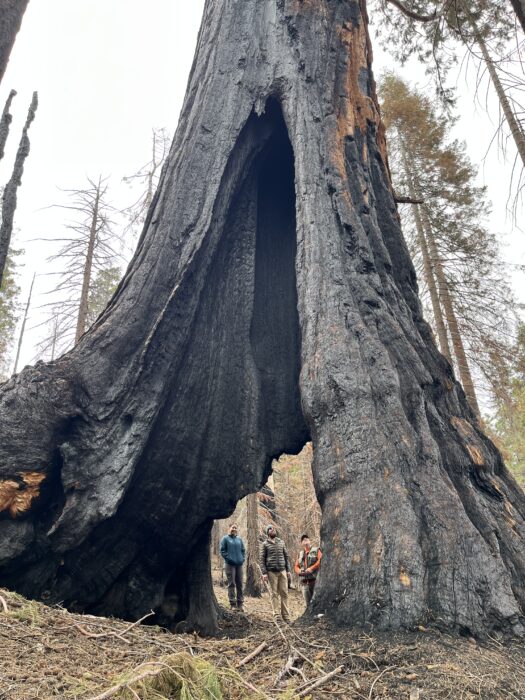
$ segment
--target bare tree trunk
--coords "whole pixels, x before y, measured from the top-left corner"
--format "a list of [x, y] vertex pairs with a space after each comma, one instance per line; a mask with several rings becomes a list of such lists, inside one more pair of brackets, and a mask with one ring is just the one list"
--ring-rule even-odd
[[439, 290], [440, 299], [444, 309], [460, 378], [468, 401], [479, 421], [482, 420], [473, 381], [455, 311], [453, 301], [439, 251], [436, 244], [431, 222], [423, 204], [421, 209], [425, 234]]
[[237, 500], [266, 482], [274, 456], [297, 453], [311, 437], [314, 445], [313, 475], [323, 515], [321, 542], [324, 554], [312, 613], [323, 612], [339, 624], [396, 629], [434, 622], [445, 628], [483, 634], [495, 629], [522, 634], [525, 602], [525, 496], [503, 465], [500, 454], [483, 433], [448, 364], [435, 346], [418, 299], [415, 273], [402, 235], [386, 165], [385, 141], [377, 107], [364, 5], [352, 0], [208, 0], [179, 126], [132, 263], [109, 306], [71, 352], [51, 363], [28, 368], [0, 387], [0, 584], [54, 602], [134, 618], [160, 605], [169, 590], [179, 602], [174, 619], [210, 632], [218, 625], [209, 569], [209, 535], [213, 520], [231, 513]]
[[9, 111], [13, 99], [17, 94], [15, 90], [11, 90], [5, 104], [0, 121], [0, 160], [4, 157], [5, 147], [9, 132], [9, 128], [12, 121], [12, 116]]
[[214, 521], [212, 529], [211, 538], [211, 547], [212, 555], [216, 557], [220, 556], [220, 543], [221, 535], [219, 527], [219, 521]]
[[21, 25], [23, 16], [28, 4], [28, 0], [1, 0], [0, 7], [0, 83], [3, 78], [16, 37]]
[[[445, 316], [449, 329], [460, 378], [468, 400], [478, 419], [481, 418], [475, 390], [450, 292], [449, 287], [435, 240], [430, 219], [424, 205], [414, 205], [414, 214], [418, 239], [422, 253], [426, 281], [429, 288], [440, 347], [447, 360], [452, 364], [452, 358], [450, 350], [445, 322], [441, 308], [442, 303], [445, 310]], [[400, 136], [403, 164], [407, 178], [410, 196], [414, 199], [421, 199], [422, 195], [416, 184], [409, 162], [408, 154], [409, 148]]]
[[31, 302], [34, 283], [36, 277], [36, 273], [34, 273], [32, 280], [28, 297], [26, 305], [18, 343], [16, 356], [14, 365], [13, 374], [17, 373], [19, 358], [25, 332], [26, 323]]
[[[422, 256], [425, 281], [429, 290], [434, 318], [440, 349], [443, 354], [452, 366], [452, 357], [448, 340], [448, 336], [436, 286], [436, 282], [427, 243], [424, 232], [420, 212], [419, 205], [414, 205], [413, 211], [418, 241]], [[400, 136], [403, 167], [406, 174], [410, 198], [415, 200], [421, 197], [415, 185], [413, 175], [410, 167], [405, 144]]]
[[101, 186], [101, 180], [100, 177], [93, 204], [92, 215], [88, 242], [83, 272], [83, 277], [75, 337], [77, 343], [85, 331], [89, 308], [89, 295], [92, 273], [94, 254], [100, 222], [99, 221], [99, 206]]
[[514, 112], [502, 85], [495, 67], [482, 36], [476, 30], [476, 41], [480, 48], [482, 53], [483, 59], [486, 65], [506, 121], [509, 127], [523, 165], [525, 166], [525, 133]]
[[35, 117], [36, 110], [38, 105], [38, 96], [34, 91], [33, 96], [20, 142], [17, 152], [11, 177], [4, 190], [2, 201], [2, 218], [0, 228], [0, 285], [1, 285], [11, 238], [13, 227], [14, 215], [16, 210], [17, 198], [17, 190], [21, 183], [23, 173], [24, 163], [29, 153], [30, 147], [30, 142], [28, 136], [28, 131], [31, 124]]
[[259, 514], [258, 516], [259, 501], [257, 492], [248, 495], [246, 499], [247, 511], [247, 548], [246, 571], [246, 594], [249, 596], [259, 598], [262, 594], [261, 575], [258, 567], [259, 563]]

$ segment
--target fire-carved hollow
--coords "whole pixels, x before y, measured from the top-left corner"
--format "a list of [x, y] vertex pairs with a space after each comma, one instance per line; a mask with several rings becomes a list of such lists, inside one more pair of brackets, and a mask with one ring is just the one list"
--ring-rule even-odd
[[[191, 599], [212, 600], [211, 586], [204, 575], [203, 556], [212, 519], [228, 516], [238, 499], [260, 487], [268, 475], [273, 457], [299, 452], [310, 436], [301, 408], [299, 381], [301, 362], [301, 334], [297, 304], [294, 157], [281, 109], [276, 101], [269, 100], [264, 114], [250, 116], [228, 161], [217, 196], [211, 226], [158, 331], [160, 353], [173, 352], [176, 359], [167, 370], [161, 399], [153, 398], [150, 390], [140, 398], [157, 417], [146, 433], [140, 433], [141, 416], [134, 415], [133, 445], [136, 457], [133, 474], [114, 515], [98, 522], [81, 542], [73, 541], [58, 554], [42, 506], [56, 502], [46, 497], [34, 519], [35, 533], [40, 539], [41, 562], [29, 548], [0, 569], [0, 582], [33, 597], [62, 602], [76, 609], [137, 619], [169, 594], [180, 600], [175, 619], [185, 619], [192, 610]], [[83, 430], [104, 431], [104, 427], [81, 423], [67, 443], [83, 445]], [[88, 442], [90, 451], [105, 441], [93, 439]], [[74, 362], [74, 353], [58, 362]], [[205, 614], [200, 615], [201, 627], [206, 627]], [[179, 327], [188, 328], [181, 339]], [[121, 415], [128, 414], [124, 403]], [[53, 522], [58, 516], [54, 505]]]
[[[244, 151], [253, 155], [239, 177], [239, 184], [230, 202], [224, 228], [203, 289], [196, 327], [212, 334], [205, 340], [217, 366], [227, 354], [225, 371], [231, 380], [225, 389], [223, 379], [214, 384], [222, 398], [220, 430], [209, 423], [199, 453], [206, 465], [213, 461], [213, 472], [201, 464], [198, 506], [207, 498], [207, 504], [200, 514], [204, 518], [224, 516], [233, 509], [239, 498], [259, 488], [268, 475], [272, 459], [284, 453], [297, 454], [311, 437], [302, 412], [299, 382], [301, 364], [301, 333], [298, 313], [296, 279], [296, 229], [294, 163], [293, 152], [280, 107], [276, 102], [270, 100], [262, 117], [252, 115], [232, 154], [232, 162]], [[183, 601], [174, 619], [184, 618], [190, 593], [178, 570], [166, 585], [166, 599]], [[256, 404], [255, 408], [244, 396], [250, 390]], [[214, 339], [214, 330], [220, 323], [220, 343]], [[196, 506], [194, 500], [190, 519], [194, 522]], [[208, 458], [209, 447], [215, 455]], [[221, 445], [217, 452], [217, 441], [220, 437]]]
[[308, 431], [302, 414], [299, 384], [301, 357], [301, 335], [297, 305], [296, 272], [296, 229], [294, 163], [293, 151], [279, 106], [271, 101], [267, 107], [267, 119], [274, 121], [274, 133], [259, 159], [257, 178], [257, 225], [255, 255], [255, 282], [254, 305], [250, 333], [250, 338], [254, 357], [260, 376], [262, 395], [270, 441], [284, 452], [288, 448], [298, 452], [308, 439]]

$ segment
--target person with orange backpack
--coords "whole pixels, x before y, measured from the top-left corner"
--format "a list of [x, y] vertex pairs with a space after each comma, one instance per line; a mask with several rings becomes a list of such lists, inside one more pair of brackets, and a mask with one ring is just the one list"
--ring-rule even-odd
[[322, 557], [322, 553], [320, 547], [312, 547], [308, 534], [304, 534], [301, 538], [301, 544], [302, 548], [295, 563], [294, 569], [296, 574], [299, 576], [302, 588], [303, 596], [306, 606], [308, 606], [313, 596], [316, 581]]

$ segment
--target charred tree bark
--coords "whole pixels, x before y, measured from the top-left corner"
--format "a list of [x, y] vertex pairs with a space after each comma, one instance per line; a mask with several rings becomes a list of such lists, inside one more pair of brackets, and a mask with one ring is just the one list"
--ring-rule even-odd
[[0, 226], [0, 285], [1, 285], [13, 228], [14, 216], [16, 210], [17, 200], [17, 191], [21, 183], [25, 161], [29, 153], [30, 147], [30, 143], [28, 133], [30, 126], [35, 117], [38, 104], [38, 97], [35, 91], [33, 95], [17, 152], [11, 177], [4, 190], [2, 200], [2, 216]]
[[434, 620], [450, 629], [523, 631], [525, 497], [506, 470], [496, 449], [478, 428], [476, 419], [423, 319], [413, 268], [402, 236], [386, 165], [385, 144], [376, 102], [364, 5], [354, 0], [208, 0], [181, 121], [133, 261], [108, 308], [67, 356], [23, 371], [0, 388], [0, 583], [27, 594], [88, 610], [137, 617], [160, 604], [171, 589], [179, 602], [175, 616], [203, 630], [214, 630], [216, 608], [209, 579], [208, 540], [212, 519], [230, 514], [238, 498], [256, 490], [268, 475], [274, 455], [297, 452], [313, 437], [315, 484], [323, 512], [323, 567], [317, 584], [315, 606], [342, 624], [401, 628]]
[[29, 0], [1, 0], [0, 5], [0, 83], [3, 78], [14, 43], [18, 32], [21, 26], [23, 16], [27, 7]]

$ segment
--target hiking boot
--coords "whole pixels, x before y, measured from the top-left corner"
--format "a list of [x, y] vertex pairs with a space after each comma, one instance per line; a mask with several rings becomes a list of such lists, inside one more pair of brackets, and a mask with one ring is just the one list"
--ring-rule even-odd
[[237, 606], [237, 610], [240, 612], [245, 612], [244, 608], [242, 604], [241, 604]]

